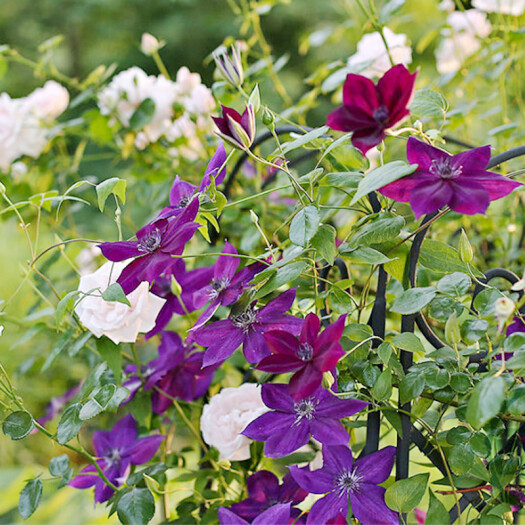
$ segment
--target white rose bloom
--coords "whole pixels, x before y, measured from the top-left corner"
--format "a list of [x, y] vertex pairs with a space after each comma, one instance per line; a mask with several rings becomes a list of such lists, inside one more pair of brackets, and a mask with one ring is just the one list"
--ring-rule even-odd
[[48, 122], [56, 118], [65, 111], [69, 103], [69, 92], [62, 86], [54, 81], [48, 81], [42, 88], [38, 88], [25, 98], [25, 103], [29, 110], [38, 118]]
[[7, 171], [11, 163], [22, 154], [19, 149], [19, 137], [22, 126], [23, 126], [24, 114], [23, 104], [18, 99], [13, 99], [6, 93], [0, 93], [0, 169]]
[[[363, 75], [369, 77], [381, 75], [391, 68], [391, 63], [383, 41], [379, 32], [365, 34], [357, 44], [357, 52], [349, 58], [347, 63], [349, 67]], [[402, 64], [406, 65], [412, 63], [412, 52], [411, 47], [407, 45], [407, 36], [404, 34], [394, 34], [388, 27], [384, 27], [383, 32], [386, 41], [392, 58], [395, 64]]]
[[252, 440], [240, 434], [246, 426], [269, 409], [262, 402], [260, 387], [255, 384], [248, 383], [236, 388], [225, 388], [218, 394], [211, 398], [209, 404], [205, 405], [201, 417], [201, 430], [205, 443], [218, 449], [220, 453], [219, 459], [233, 461], [249, 459], [250, 455], [249, 447]]
[[473, 0], [472, 5], [476, 8], [491, 13], [495, 12], [517, 16], [522, 15], [525, 11], [525, 0]]
[[149, 292], [149, 286], [148, 282], [142, 282], [137, 289], [127, 295], [131, 306], [116, 302], [105, 301], [100, 295], [109, 285], [115, 283], [128, 261], [117, 263], [107, 262], [95, 272], [81, 277], [78, 289], [82, 292], [87, 293], [95, 289], [94, 295], [83, 296], [75, 307], [75, 311], [83, 325], [97, 337], [105, 335], [116, 344], [123, 342], [135, 342], [139, 333], [146, 333], [154, 327], [156, 318], [165, 302], [165, 300]]
[[447, 24], [451, 27], [454, 32], [461, 32], [463, 31], [482, 38], [488, 36], [492, 30], [492, 26], [488, 20], [486, 14], [481, 11], [474, 9], [470, 9], [462, 12], [458, 11], [450, 13], [447, 17]]
[[197, 73], [191, 73], [187, 67], [183, 65], [178, 71], [176, 75], [176, 81], [178, 93], [181, 95], [189, 95], [195, 88], [201, 84], [201, 76]]
[[4, 326], [2, 325], [0, 325], [0, 336], [3, 334]]
[[443, 11], [453, 11], [455, 8], [455, 4], [454, 0], [442, 0], [438, 7], [438, 9], [442, 10]]

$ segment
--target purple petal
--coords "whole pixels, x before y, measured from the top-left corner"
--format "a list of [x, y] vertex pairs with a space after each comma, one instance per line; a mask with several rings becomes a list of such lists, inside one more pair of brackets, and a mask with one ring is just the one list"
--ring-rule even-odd
[[454, 190], [452, 184], [448, 181], [440, 178], [436, 178], [435, 182], [424, 182], [416, 186], [412, 191], [410, 197], [410, 203], [416, 218], [426, 214], [432, 213], [449, 204], [454, 194]]
[[453, 190], [453, 194], [449, 204], [451, 208], [456, 212], [471, 215], [479, 213], [484, 215], [490, 203], [488, 191], [479, 183], [470, 181], [467, 177], [460, 177], [453, 181], [451, 185]]
[[240, 433], [252, 439], [259, 441], [265, 441], [276, 433], [280, 435], [293, 426], [295, 418], [292, 414], [286, 414], [279, 412], [270, 411], [263, 414], [247, 425], [247, 427]]
[[278, 411], [290, 413], [294, 413], [294, 400], [291, 398], [288, 385], [284, 384], [274, 384], [267, 383], [263, 384], [261, 393], [263, 402], [267, 407]]
[[369, 404], [368, 402], [355, 399], [342, 399], [330, 393], [328, 390], [322, 389], [318, 395], [320, 402], [316, 410], [316, 415], [326, 418], [340, 419], [344, 417], [348, 417], [357, 413], [366, 408]]
[[288, 455], [307, 444], [310, 438], [310, 425], [308, 420], [302, 419], [299, 423], [295, 423], [295, 416], [288, 416], [288, 424], [286, 427], [282, 426], [278, 428], [276, 427], [272, 433], [267, 439], [265, 444], [264, 451], [267, 457], [283, 457]]
[[324, 524], [329, 520], [340, 514], [346, 516], [348, 512], [348, 496], [344, 493], [340, 496], [338, 492], [332, 492], [314, 503], [307, 517], [307, 525], [317, 525]]
[[397, 525], [399, 522], [398, 514], [387, 507], [384, 501], [385, 488], [365, 483], [361, 485], [361, 491], [350, 494], [350, 499], [354, 516], [363, 525]]
[[353, 107], [341, 106], [332, 111], [327, 117], [326, 124], [332, 129], [339, 131], [347, 132], [351, 131], [355, 132], [359, 130], [368, 129], [375, 127], [376, 123], [373, 118], [368, 113], [357, 107]]
[[316, 367], [322, 372], [326, 372], [334, 369], [338, 362], [343, 356], [345, 353], [340, 343], [339, 342], [335, 342], [330, 344], [326, 344], [321, 347], [318, 354], [314, 356], [314, 362]]
[[327, 326], [324, 330], [319, 336], [315, 342], [314, 350], [320, 351], [324, 346], [334, 342], [337, 342], [341, 339], [345, 325], [346, 315], [341, 315], [337, 321]]
[[143, 256], [135, 259], [123, 269], [117, 281], [121, 286], [125, 294], [129, 294], [137, 288], [144, 279], [142, 279], [149, 265], [149, 257]]
[[267, 525], [272, 524], [276, 525], [283, 524], [288, 524], [290, 517], [291, 503], [285, 503], [283, 504], [277, 504], [271, 507], [254, 519], [252, 523], [254, 525]]
[[389, 116], [387, 127], [391, 127], [409, 113], [406, 108], [412, 96], [417, 72], [412, 75], [404, 65], [400, 64], [388, 70], [378, 82], [377, 89], [382, 103], [388, 108]]
[[195, 194], [196, 186], [190, 183], [183, 180], [177, 175], [173, 183], [170, 191], [169, 198], [170, 205], [175, 206], [180, 206], [181, 202], [184, 202], [185, 199], [190, 198]]
[[316, 417], [311, 421], [310, 426], [312, 436], [317, 440], [325, 445], [347, 445], [349, 440], [349, 434], [343, 425], [340, 421], [326, 418], [319, 418], [316, 413]]
[[296, 337], [287, 332], [276, 330], [266, 331], [264, 335], [266, 343], [273, 354], [288, 356], [297, 359], [297, 356], [300, 344]]
[[89, 465], [80, 471], [78, 475], [73, 478], [68, 484], [68, 485], [78, 489], [83, 489], [91, 487], [96, 484], [97, 481], [100, 480], [99, 476], [91, 474], [97, 472], [95, 465]]
[[413, 137], [409, 137], [407, 144], [407, 158], [410, 164], [418, 164], [418, 171], [429, 172], [432, 165], [433, 161], [438, 160], [450, 159], [451, 155], [443, 150], [432, 146]]
[[272, 300], [265, 306], [260, 309], [258, 313], [258, 319], [261, 321], [265, 320], [277, 314], [281, 314], [289, 310], [293, 303], [295, 299], [296, 293], [296, 289], [292, 288], [282, 293], [278, 296]]
[[423, 182], [429, 184], [436, 182], [436, 176], [425, 173], [416, 172], [416, 173], [409, 175], [380, 188], [379, 192], [385, 196], [399, 202], [409, 202], [411, 193], [414, 188], [415, 187]]
[[244, 339], [244, 335], [242, 331], [233, 327], [228, 331], [224, 330], [217, 334], [215, 343], [209, 346], [204, 355], [203, 362], [203, 367], [214, 365], [223, 361], [230, 357], [242, 343]]
[[348, 74], [343, 87], [343, 104], [346, 106], [354, 106], [361, 109], [368, 114], [373, 115], [373, 111], [379, 106], [376, 87], [371, 80], [361, 75], [353, 74]]
[[165, 436], [159, 435], [154, 436], [150, 436], [138, 439], [134, 445], [127, 452], [129, 456], [130, 460], [133, 465], [139, 465], [147, 462], [154, 456]]
[[264, 331], [275, 330], [280, 330], [288, 332], [296, 336], [299, 336], [304, 320], [295, 316], [286, 314], [277, 314], [267, 315], [261, 325], [264, 327]]
[[365, 156], [368, 151], [382, 142], [386, 136], [384, 132], [383, 126], [376, 125], [376, 127], [364, 129], [353, 133], [351, 141], [354, 147], [358, 148]]
[[363, 457], [362, 457], [355, 461], [355, 472], [362, 476], [364, 482], [378, 484], [384, 482], [389, 476], [393, 466], [395, 458], [396, 448], [393, 446], [388, 446], [378, 451]]
[[467, 173], [463, 174], [469, 179], [467, 180], [480, 184], [489, 194], [489, 200], [491, 201], [499, 199], [509, 194], [518, 187], [522, 186], [523, 184], [498, 174], [486, 171], [481, 172], [477, 172]]
[[138, 431], [137, 430], [137, 425], [135, 420], [130, 413], [122, 418], [116, 423], [111, 432], [111, 436], [112, 446], [125, 446], [134, 442], [136, 439]]
[[226, 241], [225, 246], [222, 252], [224, 254], [233, 254], [231, 255], [223, 255], [219, 256], [214, 270], [214, 279], [225, 278], [232, 279], [240, 263], [239, 258], [234, 256], [238, 254], [237, 249], [233, 245]]
[[270, 352], [264, 338], [264, 335], [255, 329], [256, 330], [249, 330], [246, 334], [244, 341], [243, 348], [244, 355], [248, 362], [253, 363], [257, 363], [269, 355]]
[[306, 316], [301, 332], [300, 337], [300, 342], [309, 344], [313, 347], [315, 344], [321, 325], [320, 318], [316, 315], [311, 313]]
[[289, 384], [290, 388], [290, 394], [294, 400], [298, 401], [313, 394], [321, 385], [322, 381], [322, 373], [315, 367], [311, 364], [307, 364], [305, 367], [295, 373], [292, 377]]
[[333, 476], [323, 468], [313, 471], [303, 470], [296, 466], [290, 466], [290, 473], [300, 487], [310, 493], [315, 494], [323, 494], [334, 490], [335, 489]]
[[138, 251], [138, 241], [119, 241], [117, 242], [108, 242], [99, 244], [98, 246], [101, 250], [103, 255], [109, 260], [114, 262], [118, 262], [143, 255], [143, 252]]
[[247, 483], [247, 491], [250, 497], [260, 502], [265, 502], [268, 500], [278, 501], [279, 489], [279, 481], [276, 475], [271, 472], [264, 470], [257, 472], [248, 478]]
[[218, 510], [219, 525], [245, 525], [249, 524], [249, 522], [238, 516], [229, 509], [221, 506]]
[[353, 465], [353, 459], [351, 450], [345, 446], [323, 446], [322, 450], [323, 460], [323, 469], [327, 469], [333, 473], [337, 473], [344, 469], [345, 470], [350, 470]]
[[[226, 168], [225, 163], [227, 158], [224, 144], [220, 142], [206, 169], [198, 189], [199, 193], [203, 191], [211, 184], [210, 174], [215, 178], [215, 185], [217, 186], [221, 184], [226, 174]], [[218, 171], [224, 164], [224, 168], [220, 172]]]
[[491, 154], [491, 147], [487, 145], [462, 152], [453, 156], [454, 164], [462, 167], [464, 173], [475, 171], [485, 171], [486, 168], [490, 160]]
[[298, 358], [285, 355], [272, 355], [265, 358], [254, 367], [260, 370], [271, 373], [279, 373], [294, 372], [304, 367], [305, 363]]

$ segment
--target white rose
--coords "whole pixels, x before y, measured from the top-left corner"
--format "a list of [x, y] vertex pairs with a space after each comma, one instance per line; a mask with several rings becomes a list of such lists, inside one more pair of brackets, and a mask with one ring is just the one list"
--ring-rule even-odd
[[252, 440], [240, 434], [246, 427], [251, 422], [268, 410], [261, 399], [261, 389], [256, 384], [248, 383], [236, 388], [225, 388], [218, 394], [211, 398], [209, 404], [205, 405], [201, 417], [201, 431], [205, 442], [219, 450], [221, 460], [244, 460], [250, 458], [249, 446]]
[[149, 33], [143, 33], [141, 40], [141, 44], [140, 48], [143, 53], [147, 56], [151, 56], [160, 49], [160, 44], [157, 38]]
[[65, 88], [56, 82], [51, 80], [45, 83], [43, 87], [35, 89], [32, 93], [25, 98], [24, 101], [28, 109], [38, 118], [47, 122], [56, 118], [65, 111], [69, 103], [69, 93]]
[[481, 11], [474, 9], [470, 9], [462, 12], [457, 11], [450, 13], [447, 17], [447, 24], [451, 27], [454, 32], [461, 32], [463, 31], [476, 36], [483, 38], [489, 35], [492, 29], [491, 25], [487, 18], [486, 14]]
[[24, 115], [23, 105], [20, 101], [13, 99], [6, 93], [0, 93], [0, 168], [6, 172], [9, 168], [10, 164], [21, 155], [19, 148], [19, 137], [21, 129], [23, 125]]
[[105, 335], [116, 344], [123, 342], [135, 342], [139, 333], [149, 332], [155, 325], [156, 318], [165, 302], [165, 300], [149, 292], [149, 286], [147, 282], [143, 282], [132, 292], [127, 297], [131, 306], [116, 302], [105, 301], [100, 295], [108, 286], [116, 281], [127, 262], [116, 263], [108, 262], [95, 272], [81, 277], [78, 289], [82, 292], [95, 294], [82, 297], [75, 307], [75, 311], [83, 325], [97, 337]]
[[[382, 38], [379, 32], [365, 34], [357, 44], [357, 52], [348, 59], [348, 66], [352, 69], [367, 77], [377, 76], [381, 75], [391, 68], [391, 63]], [[412, 62], [412, 52], [411, 47], [407, 45], [407, 36], [404, 34], [394, 34], [388, 27], [384, 27], [383, 33], [388, 46], [391, 57], [395, 64], [402, 64], [406, 65]]]
[[466, 59], [480, 49], [481, 45], [478, 39], [470, 33], [462, 32], [451, 36], [453, 37], [443, 39], [435, 52], [438, 72], [442, 74], [449, 73], [453, 73], [459, 70]]
[[517, 16], [522, 15], [525, 11], [525, 0], [473, 0], [472, 3], [473, 7], [488, 12], [495, 12]]
[[4, 328], [4, 326], [2, 325], [0, 325], [0, 336], [2, 336]]

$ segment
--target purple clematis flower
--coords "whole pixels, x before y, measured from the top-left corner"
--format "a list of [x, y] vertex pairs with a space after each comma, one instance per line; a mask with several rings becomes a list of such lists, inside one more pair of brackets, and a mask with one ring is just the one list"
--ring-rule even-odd
[[290, 503], [284, 504], [276, 504], [266, 510], [260, 514], [252, 521], [248, 521], [240, 517], [227, 508], [221, 507], [218, 509], [219, 525], [249, 525], [250, 523], [254, 525], [285, 525], [289, 523], [290, 519]]
[[[97, 463], [109, 481], [119, 487], [127, 478], [131, 465], [138, 465], [148, 462], [155, 454], [165, 436], [155, 435], [137, 439], [138, 432], [136, 422], [132, 416], [128, 415], [117, 422], [111, 431], [103, 431], [95, 432], [93, 436], [93, 445], [95, 454], [98, 458]], [[115, 491], [98, 476], [95, 465], [90, 465], [82, 470], [77, 476], [70, 481], [69, 485], [76, 488], [82, 489], [95, 486], [95, 503], [101, 503], [108, 500]]]
[[[248, 498], [232, 505], [229, 509], [238, 516], [248, 521], [252, 520], [262, 513], [276, 504], [289, 503], [296, 505], [305, 499], [308, 494], [308, 492], [298, 486], [289, 472], [283, 479], [282, 484], [279, 484], [279, 479], [273, 473], [263, 470], [254, 474], [248, 478], [247, 483]], [[295, 521], [301, 513], [300, 509], [292, 508], [290, 515]]]
[[391, 128], [409, 115], [408, 106], [413, 92], [415, 80], [417, 73], [412, 74], [402, 65], [396, 65], [386, 72], [376, 85], [369, 79], [361, 75], [353, 74], [348, 74], [343, 87], [343, 105], [329, 114], [327, 118], [327, 125], [336, 131], [353, 132], [352, 139], [352, 144], [364, 154], [369, 150], [379, 144], [386, 137], [385, 130]]
[[243, 345], [243, 352], [248, 362], [258, 362], [270, 353], [264, 339], [264, 333], [270, 330], [286, 330], [291, 333], [298, 335], [304, 320], [283, 313], [289, 310], [295, 298], [296, 290], [291, 288], [271, 301], [265, 306], [259, 309], [255, 307], [256, 302], [251, 303], [242, 313], [232, 313], [228, 319], [215, 322], [194, 331], [194, 341], [200, 345], [208, 347], [204, 356], [203, 365], [208, 366], [225, 361], [241, 345]]
[[513, 319], [512, 323], [507, 327], [506, 334], [508, 336], [514, 333], [519, 332], [525, 332], [525, 322], [520, 317], [516, 316]]
[[[147, 339], [163, 330], [168, 324], [174, 314], [183, 315], [190, 313], [202, 307], [204, 303], [203, 299], [196, 294], [210, 282], [213, 277], [214, 267], [207, 267], [186, 271], [186, 267], [183, 259], [175, 259], [170, 267], [160, 276], [156, 278], [151, 288], [151, 292], [160, 297], [166, 300], [157, 317], [155, 327], [145, 335]], [[180, 294], [176, 295], [172, 293], [172, 277], [176, 280], [181, 289]]]
[[217, 134], [219, 137], [231, 144], [235, 148], [243, 150], [248, 149], [252, 144], [255, 138], [256, 131], [255, 112], [254, 107], [249, 103], [242, 115], [233, 109], [225, 106], [221, 105], [222, 111], [222, 117], [212, 117], [218, 129]]
[[293, 398], [298, 401], [314, 393], [322, 382], [323, 373], [333, 370], [344, 352], [339, 341], [343, 333], [346, 316], [341, 316], [338, 320], [327, 327], [319, 336], [318, 334], [321, 326], [320, 319], [312, 313], [306, 316], [298, 341], [293, 335], [284, 331], [270, 331], [265, 334], [265, 340], [273, 355], [265, 358], [255, 368], [271, 373], [295, 372], [290, 381], [290, 392]]
[[498, 174], [486, 170], [490, 157], [490, 146], [484, 146], [460, 153], [456, 155], [451, 155], [445, 151], [410, 137], [407, 144], [407, 159], [412, 164], [418, 164], [418, 168], [414, 173], [389, 184], [379, 190], [383, 195], [400, 202], [409, 202], [417, 219], [422, 215], [432, 213], [447, 205], [456, 212], [471, 215], [479, 213], [485, 213], [491, 201], [499, 199], [509, 194], [521, 184]]
[[264, 263], [255, 263], [244, 268], [236, 274], [236, 272], [240, 263], [237, 250], [234, 246], [227, 242], [223, 251], [223, 255], [219, 256], [217, 261], [213, 268], [213, 276], [210, 283], [206, 286], [202, 287], [196, 294], [196, 300], [201, 306], [211, 300], [210, 304], [201, 315], [192, 329], [195, 330], [204, 325], [213, 315], [220, 305], [230, 305], [237, 301], [247, 287], [247, 283], [251, 281], [256, 274], [264, 268]]
[[183, 252], [185, 243], [189, 241], [200, 225], [194, 221], [198, 211], [198, 200], [194, 198], [187, 207], [174, 216], [158, 218], [145, 226], [136, 233], [138, 241], [129, 241], [107, 242], [99, 245], [103, 254], [108, 260], [118, 262], [131, 258], [135, 259], [124, 268], [117, 282], [121, 285], [127, 295], [136, 288], [143, 281], [152, 282], [165, 271], [166, 267], [173, 262], [172, 255], [179, 255]]
[[349, 498], [354, 516], [362, 525], [398, 525], [398, 514], [388, 508], [384, 501], [385, 489], [377, 485], [383, 482], [389, 477], [395, 458], [395, 447], [389, 446], [353, 462], [351, 449], [344, 446], [323, 446], [323, 468], [309, 472], [293, 466], [289, 470], [299, 486], [311, 493], [326, 495], [314, 503], [308, 515], [307, 525], [318, 525], [325, 524], [339, 514], [347, 516]]
[[265, 405], [272, 409], [251, 422], [242, 433], [249, 438], [265, 442], [265, 454], [269, 457], [282, 457], [288, 455], [308, 443], [311, 437], [326, 445], [347, 445], [349, 438], [348, 432], [339, 420], [357, 413], [367, 406], [367, 402], [354, 399], [341, 399], [333, 395], [327, 390], [320, 388], [313, 394], [296, 402], [290, 395], [288, 384], [262, 384], [262, 398]]
[[155, 389], [152, 398], [152, 408], [155, 413], [162, 414], [172, 405], [172, 400], [161, 393], [157, 389], [161, 390], [173, 398], [181, 399], [188, 402], [202, 397], [207, 391], [212, 380], [215, 367], [202, 368], [203, 352], [196, 352], [194, 346], [186, 347], [177, 333], [165, 331], [162, 335], [161, 343], [158, 349], [159, 357], [152, 360], [146, 365], [141, 368], [142, 379], [138, 376], [136, 365], [129, 365], [124, 369], [131, 377], [122, 386], [128, 388], [130, 392], [127, 402], [131, 400], [141, 386], [145, 390]]

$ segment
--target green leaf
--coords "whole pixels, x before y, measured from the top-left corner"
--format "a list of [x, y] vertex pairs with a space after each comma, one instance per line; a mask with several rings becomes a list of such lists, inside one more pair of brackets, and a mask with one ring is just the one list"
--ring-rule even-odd
[[29, 518], [34, 513], [38, 506], [41, 498], [43, 485], [41, 479], [32, 479], [24, 487], [21, 492], [18, 504], [18, 509], [20, 514], [24, 520]]
[[358, 186], [358, 188], [349, 206], [351, 206], [368, 194], [381, 188], [388, 184], [393, 182], [414, 172], [418, 168], [417, 164], [409, 165], [402, 161], [393, 161], [377, 168], [369, 172], [361, 181]]
[[444, 276], [437, 284], [437, 290], [443, 293], [460, 297], [468, 293], [468, 291], [471, 285], [471, 281], [470, 277], [466, 274], [462, 272], [455, 272], [451, 274]]
[[100, 381], [102, 376], [109, 366], [104, 362], [102, 362], [94, 369], [90, 372], [83, 384], [79, 394], [78, 393], [78, 398], [82, 399], [89, 396], [93, 390], [100, 387]]
[[453, 314], [460, 315], [463, 308], [452, 298], [440, 295], [436, 297], [430, 302], [428, 310], [428, 314], [433, 318], [439, 321], [444, 322], [448, 320]]
[[327, 261], [329, 265], [333, 265], [337, 253], [337, 249], [335, 244], [336, 232], [335, 228], [330, 225], [324, 224], [319, 227], [317, 232], [311, 240], [312, 247], [316, 249], [319, 255], [323, 257]]
[[129, 301], [120, 284], [116, 282], [107, 287], [102, 294], [102, 298], [106, 301], [111, 302], [118, 302], [126, 305], [131, 306]]
[[363, 174], [359, 172], [339, 172], [337, 173], [330, 173], [326, 174], [320, 182], [320, 186], [332, 186], [345, 189], [352, 190], [356, 190], [359, 183], [363, 177]]
[[384, 4], [380, 11], [379, 18], [379, 24], [385, 25], [391, 20], [392, 16], [398, 12], [403, 6], [406, 2], [406, 0], [390, 0]]
[[392, 340], [392, 344], [398, 348], [411, 352], [423, 352], [425, 351], [424, 347], [419, 339], [415, 334], [408, 332], [404, 332], [394, 336]]
[[34, 428], [34, 424], [32, 416], [26, 411], [17, 411], [10, 414], [3, 422], [3, 430], [4, 434], [9, 436], [13, 440], [20, 440], [27, 436]]
[[150, 491], [145, 488], [134, 488], [129, 492], [124, 494], [117, 504], [117, 511], [118, 517], [123, 525], [142, 525], [146, 524], [153, 518], [155, 511], [155, 506], [154, 499]]
[[139, 130], [144, 128], [148, 124], [152, 121], [155, 111], [155, 102], [150, 98], [145, 98], [142, 102], [137, 108], [131, 117], [129, 121], [129, 127], [133, 130]]
[[389, 213], [380, 213], [372, 220], [358, 229], [351, 239], [349, 243], [351, 247], [355, 247], [364, 245], [379, 244], [397, 238], [405, 223], [403, 217], [394, 215]]
[[75, 290], [68, 293], [61, 298], [57, 305], [55, 314], [56, 318], [56, 325], [58, 329], [61, 321], [66, 313], [67, 310], [72, 308], [76, 297], [81, 293], [77, 290]]
[[463, 272], [467, 269], [464, 263], [460, 259], [457, 250], [450, 246], [442, 242], [430, 239], [428, 239], [423, 242], [419, 260], [422, 265], [429, 269], [447, 274], [451, 271], [456, 271]]
[[399, 387], [400, 401], [403, 404], [419, 396], [423, 392], [425, 385], [425, 376], [418, 372], [410, 373], [405, 376], [401, 382]]
[[390, 360], [390, 358], [393, 352], [393, 347], [391, 343], [387, 342], [382, 342], [377, 349], [377, 353], [383, 364], [388, 364]]
[[57, 428], [57, 434], [56, 432], [57, 441], [62, 445], [68, 442], [76, 436], [80, 430], [84, 422], [79, 418], [79, 414], [81, 407], [79, 403], [75, 403], [67, 408], [63, 413]]
[[68, 346], [68, 355], [72, 357], [76, 355], [79, 351], [85, 347], [87, 342], [91, 337], [92, 333], [86, 330], [82, 335], [72, 342], [72, 344]]
[[92, 418], [104, 411], [107, 407], [116, 390], [116, 386], [113, 384], [107, 384], [102, 387], [92, 398], [88, 399], [86, 403], [83, 404], [78, 416], [80, 420], [84, 421]]
[[489, 468], [491, 485], [492, 484], [499, 489], [502, 490], [518, 476], [520, 467], [518, 457], [511, 457], [499, 455], [490, 462]]
[[426, 117], [433, 118], [445, 118], [448, 107], [448, 101], [439, 93], [429, 89], [421, 89], [415, 91], [413, 100], [410, 106], [410, 113], [417, 118], [422, 118]]
[[497, 290], [492, 288], [482, 290], [475, 298], [474, 301], [474, 308], [478, 311], [481, 316], [486, 317], [492, 317], [494, 314], [494, 302], [503, 295]]
[[505, 352], [516, 353], [525, 351], [525, 334], [521, 332], [516, 332], [505, 338], [504, 344], [504, 348]]
[[491, 376], [485, 378], [477, 384], [470, 399], [467, 407], [466, 416], [467, 421], [473, 425], [477, 430], [499, 413], [505, 397], [505, 380], [500, 376]]
[[281, 149], [276, 151], [281, 155], [283, 155], [289, 152], [305, 145], [319, 138], [327, 133], [329, 129], [328, 126], [323, 126], [323, 127], [315, 129], [307, 133], [292, 141], [284, 143]]
[[305, 248], [317, 231], [319, 226], [320, 218], [318, 209], [314, 206], [309, 206], [302, 209], [295, 216], [290, 225], [289, 237], [291, 242], [296, 245]]
[[124, 205], [126, 201], [126, 192], [127, 180], [121, 179], [115, 177], [113, 178], [107, 179], [96, 186], [96, 190], [98, 202], [99, 210], [104, 211], [105, 204], [108, 197], [112, 194], [116, 195]]
[[396, 481], [395, 483], [388, 487], [385, 493], [385, 502], [389, 508], [395, 511], [403, 513], [407, 513], [413, 510], [421, 500], [425, 493], [428, 484], [429, 474], [419, 474], [409, 478]]
[[57, 356], [64, 350], [71, 340], [74, 330], [72, 327], [66, 328], [66, 330], [54, 343], [44, 363], [41, 368], [42, 372], [46, 371], [51, 365]]
[[469, 345], [473, 344], [479, 340], [488, 330], [489, 324], [486, 320], [474, 318], [467, 318], [461, 326], [461, 335], [463, 340]]
[[372, 388], [372, 393], [374, 398], [378, 401], [383, 401], [389, 399], [392, 393], [392, 374], [389, 369], [385, 369], [380, 375], [375, 383]]
[[399, 313], [405, 315], [416, 313], [426, 306], [436, 295], [436, 288], [432, 287], [421, 287], [409, 289], [405, 291], [393, 301], [390, 310], [392, 312]]
[[507, 401], [507, 409], [511, 414], [521, 416], [525, 411], [525, 385], [520, 384], [513, 387], [509, 394]]
[[66, 473], [68, 469], [70, 461], [67, 454], [62, 454], [51, 459], [49, 465], [49, 471], [52, 476], [59, 477]]
[[340, 253], [344, 255], [349, 257], [352, 261], [358, 264], [360, 263], [376, 265], [379, 264], [384, 264], [392, 261], [397, 258], [392, 259], [388, 257], [379, 251], [369, 247], [363, 246], [362, 247], [343, 249], [340, 248]]
[[122, 375], [122, 356], [119, 345], [117, 345], [107, 338], [102, 338], [97, 341], [97, 349], [102, 358], [107, 364], [114, 375], [117, 383], [120, 383]]
[[270, 278], [258, 291], [255, 297], [260, 298], [265, 296], [283, 285], [295, 280], [297, 278], [308, 268], [308, 264], [304, 261], [295, 261], [277, 270]]
[[448, 524], [450, 520], [448, 512], [445, 507], [437, 498], [429, 488], [429, 506], [427, 514], [425, 520], [425, 525], [439, 525]]

